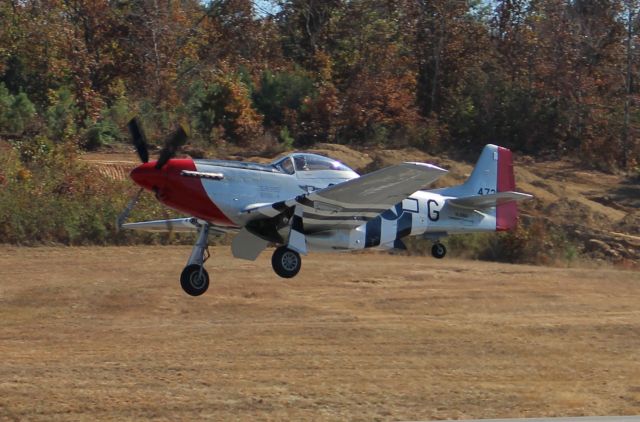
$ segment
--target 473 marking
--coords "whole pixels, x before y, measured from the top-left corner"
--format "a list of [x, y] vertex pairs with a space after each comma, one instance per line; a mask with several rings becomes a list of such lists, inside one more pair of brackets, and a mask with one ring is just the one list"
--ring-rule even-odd
[[478, 192], [479, 195], [484, 195], [495, 194], [496, 192], [496, 190], [495, 189], [485, 188], [480, 188]]

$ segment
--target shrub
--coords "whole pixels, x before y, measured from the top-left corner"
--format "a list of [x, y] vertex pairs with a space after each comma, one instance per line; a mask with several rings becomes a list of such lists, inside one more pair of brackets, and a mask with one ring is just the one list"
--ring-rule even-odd
[[[447, 237], [444, 241], [447, 245], [449, 255], [473, 259], [513, 263], [541, 264], [546, 265], [557, 263], [570, 264], [579, 258], [579, 248], [568, 240], [561, 230], [540, 219], [533, 219], [529, 221], [520, 221], [516, 230], [502, 233], [474, 233]], [[422, 255], [430, 255], [431, 242], [420, 238], [405, 239], [410, 253]]]
[[113, 121], [108, 118], [104, 118], [90, 125], [89, 125], [85, 133], [83, 146], [88, 150], [96, 150], [101, 147], [109, 144], [121, 137], [120, 131]]
[[[132, 187], [129, 182], [115, 181], [101, 176], [97, 169], [77, 160], [77, 152], [72, 143], [55, 144], [45, 138], [18, 142], [13, 149], [0, 157], [0, 178], [3, 182], [0, 191], [0, 243], [31, 245], [54, 243], [70, 245], [99, 244], [119, 244], [136, 242], [153, 243], [169, 240], [166, 236], [115, 230], [115, 220], [127, 202]], [[152, 195], [144, 195], [129, 218], [140, 219], [167, 218], [167, 213]]]
[[285, 150], [289, 150], [293, 149], [293, 146], [294, 140], [291, 136], [287, 127], [285, 126], [280, 130], [279, 135], [279, 139], [282, 146]]
[[221, 138], [240, 145], [249, 145], [262, 133], [262, 117], [253, 109], [249, 96], [249, 89], [238, 76], [218, 76], [212, 84], [206, 85], [202, 82], [198, 82], [191, 86], [187, 108], [192, 120], [192, 125], [206, 141], [216, 141]]
[[101, 113], [101, 117], [97, 122], [88, 124], [85, 134], [84, 147], [89, 150], [95, 150], [105, 145], [108, 145], [115, 141], [129, 140], [128, 138], [119, 128], [125, 126], [129, 118], [128, 109], [128, 103], [125, 97], [120, 97], [109, 107], [104, 109]]
[[317, 94], [313, 79], [308, 74], [301, 70], [273, 73], [268, 70], [262, 73], [258, 90], [253, 93], [253, 101], [258, 111], [264, 115], [264, 122], [266, 126], [282, 125], [286, 123], [285, 119], [288, 110], [297, 112], [301, 110], [307, 99], [315, 98]]
[[36, 110], [34, 105], [25, 93], [21, 92], [15, 96], [10, 93], [4, 84], [0, 82], [0, 131], [13, 135], [21, 135], [27, 130], [36, 114]]
[[76, 120], [78, 116], [78, 109], [75, 104], [75, 99], [70, 90], [66, 86], [54, 91], [50, 92], [49, 99], [49, 105], [46, 110], [45, 115], [48, 131], [48, 136], [54, 140], [59, 141], [65, 141], [74, 137], [77, 133]]

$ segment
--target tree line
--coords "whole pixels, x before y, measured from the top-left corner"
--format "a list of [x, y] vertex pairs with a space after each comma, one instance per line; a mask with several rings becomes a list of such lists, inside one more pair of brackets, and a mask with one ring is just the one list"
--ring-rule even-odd
[[416, 147], [431, 151], [475, 149], [491, 141], [533, 155], [579, 157], [583, 162], [603, 168], [634, 168], [640, 159], [638, 92], [638, 0], [429, 0], [277, 0], [256, 2], [240, 0], [2, 0], [0, 7], [0, 136], [10, 139], [46, 139], [53, 143], [73, 143], [89, 149], [128, 139], [124, 124], [134, 114], [141, 115], [149, 135], [159, 138], [181, 120], [190, 126], [193, 140], [204, 146], [234, 145], [249, 149], [306, 147], [323, 141], [357, 146]]

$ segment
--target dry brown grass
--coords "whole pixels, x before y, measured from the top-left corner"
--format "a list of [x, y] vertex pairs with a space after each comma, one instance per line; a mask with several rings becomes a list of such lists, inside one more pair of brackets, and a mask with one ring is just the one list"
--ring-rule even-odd
[[82, 248], [47, 248], [25, 249], [2, 247], [0, 259], [0, 420], [252, 420], [379, 420], [621, 414], [640, 414], [640, 273], [607, 269], [563, 269], [369, 254], [308, 256], [299, 277], [285, 281], [272, 274], [267, 252], [255, 263], [232, 259], [227, 249], [216, 249], [208, 267], [214, 281], [206, 295], [194, 299], [183, 294], [176, 280], [190, 249], [182, 247]]

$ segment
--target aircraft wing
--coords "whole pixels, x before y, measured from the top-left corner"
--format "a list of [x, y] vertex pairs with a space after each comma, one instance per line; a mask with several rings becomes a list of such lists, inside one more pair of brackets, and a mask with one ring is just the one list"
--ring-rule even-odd
[[[129, 223], [123, 224], [121, 228], [124, 229], [129, 229], [152, 232], [165, 232], [169, 231], [176, 232], [196, 232], [202, 224], [195, 218], [177, 218], [175, 219], [157, 220]], [[223, 229], [210, 226], [210, 232], [216, 234], [223, 234], [227, 232]]]
[[493, 194], [468, 196], [451, 199], [448, 200], [447, 203], [460, 208], [476, 210], [481, 210], [494, 207], [498, 205], [518, 201], [532, 198], [533, 196], [528, 194], [517, 192], [509, 191], [507, 192], [501, 192]]
[[351, 180], [316, 191], [304, 196], [300, 196], [292, 199], [271, 204], [256, 204], [248, 206], [243, 212], [250, 213], [258, 213], [268, 217], [273, 217], [294, 208], [300, 207], [302, 211], [302, 218], [305, 232], [310, 232], [333, 229], [357, 227], [374, 218], [383, 212], [389, 209], [420, 189], [428, 185], [448, 171], [430, 164], [408, 162], [382, 169]]
[[430, 164], [411, 162], [406, 162], [401, 164], [388, 167], [336, 185], [311, 193], [308, 198], [326, 205], [338, 207], [345, 209], [374, 209], [382, 212], [390, 208], [420, 189], [430, 184], [448, 171]]

